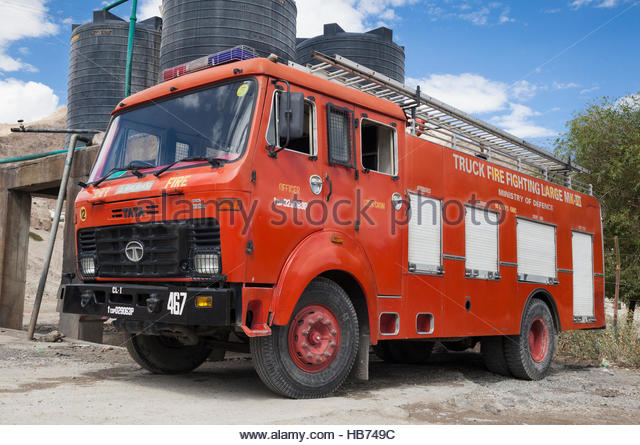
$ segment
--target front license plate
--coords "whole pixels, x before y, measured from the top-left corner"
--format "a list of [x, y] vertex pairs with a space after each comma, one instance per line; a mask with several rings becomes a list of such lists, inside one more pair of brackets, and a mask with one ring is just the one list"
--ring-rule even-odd
[[187, 292], [183, 291], [170, 291], [169, 296], [167, 302], [167, 309], [171, 315], [177, 315], [179, 316], [183, 314], [184, 309], [188, 296]]

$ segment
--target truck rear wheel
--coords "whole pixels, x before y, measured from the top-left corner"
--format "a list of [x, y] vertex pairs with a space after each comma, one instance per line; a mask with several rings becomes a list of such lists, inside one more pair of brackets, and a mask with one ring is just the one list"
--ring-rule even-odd
[[523, 321], [520, 335], [504, 337], [504, 348], [506, 361], [510, 371], [517, 378], [528, 380], [539, 380], [545, 377], [550, 367], [556, 344], [556, 333], [551, 312], [546, 304], [538, 299], [533, 299], [528, 305], [523, 317]]
[[126, 346], [130, 355], [140, 366], [149, 371], [156, 374], [182, 374], [191, 372], [202, 364], [208, 357], [211, 353], [212, 349], [201, 343], [194, 345], [184, 345], [174, 338], [156, 335], [144, 335], [130, 334], [127, 339]]
[[417, 364], [421, 364], [427, 362], [431, 354], [434, 344], [433, 342], [422, 341], [418, 340], [381, 340], [374, 347], [374, 351], [379, 358], [386, 362], [394, 363]]
[[354, 363], [358, 349], [359, 336], [358, 319], [354, 308], [345, 291], [333, 281], [323, 278], [316, 278], [304, 291], [287, 326], [272, 326], [272, 335], [268, 336], [251, 338], [251, 352], [255, 368], [260, 378], [270, 389], [278, 394], [297, 399], [324, 397], [339, 388], [347, 377]]

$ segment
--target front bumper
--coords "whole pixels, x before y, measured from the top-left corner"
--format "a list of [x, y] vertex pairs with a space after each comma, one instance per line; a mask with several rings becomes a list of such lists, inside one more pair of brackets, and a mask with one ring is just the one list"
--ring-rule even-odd
[[[125, 320], [157, 322], [193, 326], [227, 326], [231, 324], [231, 308], [235, 290], [226, 288], [205, 288], [193, 287], [137, 285], [129, 283], [97, 284], [69, 284], [65, 286], [63, 297], [63, 313], [103, 316]], [[195, 301], [198, 296], [212, 296], [212, 307], [196, 307]]]

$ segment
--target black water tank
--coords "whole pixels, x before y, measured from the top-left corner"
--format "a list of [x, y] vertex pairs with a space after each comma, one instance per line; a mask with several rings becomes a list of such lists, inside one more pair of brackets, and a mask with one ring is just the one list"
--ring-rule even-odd
[[405, 60], [404, 47], [393, 42], [393, 31], [385, 26], [363, 33], [354, 33], [346, 32], [337, 24], [324, 24], [324, 34], [308, 39], [298, 39], [296, 62], [303, 65], [320, 63], [311, 56], [314, 50], [330, 56], [340, 55], [400, 82], [404, 83], [405, 67]]
[[[72, 29], [68, 86], [67, 127], [105, 130], [109, 121], [111, 112], [123, 98], [125, 94], [125, 77], [129, 23], [106, 11], [94, 11], [93, 21], [82, 25], [73, 25]], [[162, 22], [161, 18], [156, 17], [137, 23], [135, 32], [131, 82], [131, 93], [137, 92], [156, 84], [158, 77], [159, 54]]]
[[294, 0], [163, 0], [162, 5], [164, 23], [160, 56], [160, 67], [161, 71], [207, 55], [219, 52], [238, 45], [245, 45], [256, 50], [259, 55], [265, 57], [272, 53], [285, 60], [295, 60], [296, 28], [297, 9]]

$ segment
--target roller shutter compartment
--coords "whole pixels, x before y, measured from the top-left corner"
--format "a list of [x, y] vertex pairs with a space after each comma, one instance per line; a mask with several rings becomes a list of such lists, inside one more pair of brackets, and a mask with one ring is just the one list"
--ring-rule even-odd
[[499, 278], [498, 260], [498, 244], [499, 214], [494, 211], [468, 206], [465, 209], [465, 244], [466, 276], [471, 278], [490, 279], [495, 279]]
[[593, 263], [593, 240], [591, 235], [577, 232], [572, 232], [573, 283], [573, 314], [575, 322], [590, 322], [595, 321], [594, 314], [594, 286]]
[[441, 202], [437, 200], [418, 194], [410, 193], [410, 213], [408, 241], [409, 245], [408, 252], [409, 271], [417, 273], [442, 273], [442, 260], [441, 239], [442, 229]]
[[557, 284], [557, 278], [556, 227], [548, 224], [517, 218], [517, 256], [518, 268], [517, 266], [518, 277], [519, 281], [533, 282], [547, 284]]

